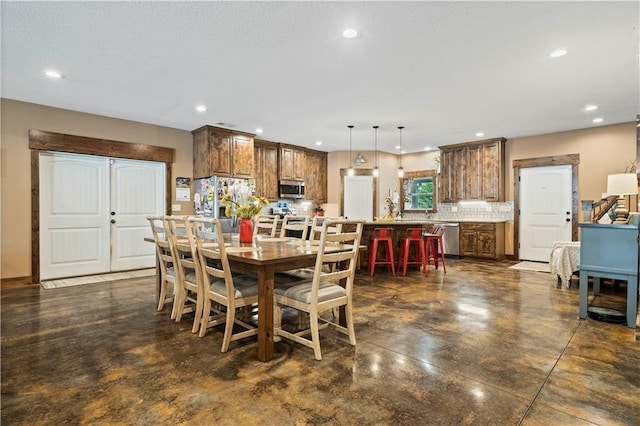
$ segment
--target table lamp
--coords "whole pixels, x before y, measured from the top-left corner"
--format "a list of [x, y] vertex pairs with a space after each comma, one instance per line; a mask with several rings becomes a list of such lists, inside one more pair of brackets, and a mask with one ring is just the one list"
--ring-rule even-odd
[[614, 223], [619, 224], [626, 224], [629, 210], [625, 205], [625, 201], [624, 196], [638, 194], [638, 179], [635, 173], [624, 173], [622, 174], [616, 174], [608, 175], [607, 188], [607, 193], [610, 195], [617, 195], [618, 197], [615, 211], [616, 218]]

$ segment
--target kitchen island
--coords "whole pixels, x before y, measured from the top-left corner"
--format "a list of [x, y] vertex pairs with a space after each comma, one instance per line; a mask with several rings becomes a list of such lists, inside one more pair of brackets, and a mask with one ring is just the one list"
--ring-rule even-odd
[[364, 224], [362, 242], [367, 245], [375, 228], [388, 227], [394, 229], [393, 244], [396, 251], [400, 240], [408, 228], [420, 227], [426, 230], [433, 225], [440, 224], [447, 226], [444, 236], [445, 255], [457, 257], [474, 257], [488, 259], [500, 260], [504, 258], [505, 252], [504, 232], [506, 219], [467, 218], [463, 219], [426, 219], [422, 220], [408, 219], [396, 219], [392, 221], [369, 221]]

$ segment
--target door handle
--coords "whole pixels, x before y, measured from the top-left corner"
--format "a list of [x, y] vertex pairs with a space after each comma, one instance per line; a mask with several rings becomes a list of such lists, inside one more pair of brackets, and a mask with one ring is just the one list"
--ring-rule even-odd
[[566, 213], [566, 215], [570, 215], [571, 214], [568, 210]]
[[115, 211], [112, 211], [110, 214], [113, 216], [116, 214]]
[[566, 222], [571, 222], [571, 219], [570, 218], [566, 218]]
[[115, 219], [112, 219], [110, 222], [113, 224], [117, 223], [116, 222]]

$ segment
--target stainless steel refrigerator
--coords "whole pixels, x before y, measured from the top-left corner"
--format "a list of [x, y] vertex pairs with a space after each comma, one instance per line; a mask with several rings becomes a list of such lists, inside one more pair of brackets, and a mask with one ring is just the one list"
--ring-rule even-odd
[[207, 178], [195, 179], [194, 200], [196, 216], [211, 217], [219, 219], [224, 232], [234, 232], [237, 228], [237, 222], [235, 217], [225, 217], [225, 205], [220, 202], [220, 198], [229, 193], [238, 201], [241, 193], [255, 194], [255, 180], [251, 178], [232, 178], [212, 176]]

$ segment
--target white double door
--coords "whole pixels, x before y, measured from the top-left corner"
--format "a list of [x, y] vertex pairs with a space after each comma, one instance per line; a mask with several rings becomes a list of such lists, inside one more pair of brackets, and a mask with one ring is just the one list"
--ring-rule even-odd
[[519, 260], [526, 260], [548, 262], [554, 242], [559, 241], [571, 241], [572, 237], [572, 165], [559, 165], [525, 168], [520, 169], [520, 230], [519, 234], [520, 246]]
[[47, 279], [94, 274], [153, 267], [155, 263], [155, 246], [143, 240], [151, 234], [146, 216], [165, 213], [165, 164], [160, 163], [61, 153], [41, 153], [39, 158], [40, 246], [40, 278]]

